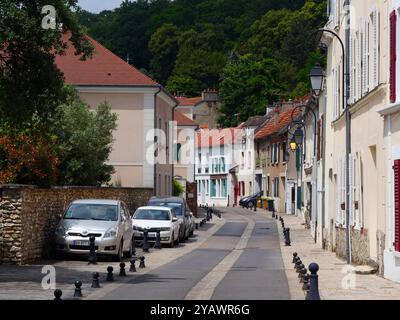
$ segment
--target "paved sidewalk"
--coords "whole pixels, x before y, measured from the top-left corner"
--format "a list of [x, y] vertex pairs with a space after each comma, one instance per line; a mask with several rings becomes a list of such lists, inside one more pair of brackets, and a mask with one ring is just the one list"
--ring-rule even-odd
[[[101, 298], [109, 292], [120, 286], [124, 285], [135, 277], [145, 274], [186, 254], [198, 248], [214, 233], [224, 224], [224, 219], [215, 218], [209, 222], [198, 230], [195, 230], [195, 236], [177, 247], [173, 248], [164, 248], [161, 250], [151, 249], [149, 254], [145, 255], [146, 269], [138, 269], [139, 262], [136, 263], [137, 273], [129, 273], [129, 261], [125, 261], [127, 277], [122, 278], [118, 276], [119, 270], [119, 263], [111, 262], [104, 259], [100, 260], [97, 265], [88, 265], [86, 258], [69, 261], [42, 261], [36, 265], [18, 266], [14, 266], [0, 265], [0, 300], [45, 300], [54, 299], [53, 290], [44, 290], [41, 285], [44, 274], [42, 274], [42, 267], [46, 265], [54, 266], [56, 271], [56, 286], [63, 291], [62, 299], [66, 300], [73, 299], [74, 285], [75, 280], [79, 280], [83, 282], [82, 290], [84, 299], [96, 300]], [[101, 289], [91, 289], [92, 272], [100, 272]], [[105, 282], [107, 266], [113, 266], [115, 282]], [[142, 255], [142, 250], [137, 248], [137, 256]]]
[[[396, 300], [400, 299], [400, 284], [385, 279], [376, 275], [359, 275], [351, 272], [352, 267], [347, 265], [346, 261], [337, 258], [335, 253], [324, 250], [317, 244], [315, 244], [309, 230], [305, 229], [302, 220], [297, 217], [289, 215], [280, 215], [284, 218], [285, 226], [290, 228], [292, 245], [289, 247], [284, 246], [284, 239], [280, 222], [277, 221], [280, 232], [282, 253], [289, 285], [292, 300], [301, 300], [305, 299], [305, 295], [301, 288], [297, 274], [292, 263], [293, 253], [297, 252], [307, 268], [310, 263], [314, 262], [318, 263], [320, 270], [318, 273], [319, 277], [319, 286], [321, 299], [330, 300]], [[271, 215], [263, 210], [263, 214]]]

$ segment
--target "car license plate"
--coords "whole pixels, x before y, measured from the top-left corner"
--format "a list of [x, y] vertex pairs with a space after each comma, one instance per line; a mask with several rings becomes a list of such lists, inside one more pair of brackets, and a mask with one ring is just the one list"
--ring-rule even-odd
[[90, 244], [90, 242], [89, 241], [75, 240], [73, 241], [73, 245], [78, 246], [89, 246]]
[[152, 238], [156, 238], [156, 233], [149, 233], [149, 237]]

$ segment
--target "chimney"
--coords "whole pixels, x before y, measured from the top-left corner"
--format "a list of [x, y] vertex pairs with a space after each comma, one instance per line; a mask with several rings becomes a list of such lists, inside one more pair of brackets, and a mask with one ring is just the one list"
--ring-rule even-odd
[[215, 89], [210, 89], [210, 88], [203, 91], [202, 96], [203, 101], [208, 102], [214, 103], [219, 102], [219, 95], [217, 90]]

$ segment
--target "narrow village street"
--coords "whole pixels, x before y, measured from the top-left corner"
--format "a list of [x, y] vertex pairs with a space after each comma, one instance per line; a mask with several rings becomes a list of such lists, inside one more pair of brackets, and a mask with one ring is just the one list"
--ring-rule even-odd
[[[321, 299], [358, 299], [363, 300], [400, 299], [400, 285], [372, 274], [354, 275], [354, 282], [348, 287], [343, 286], [343, 281], [350, 274], [342, 273], [347, 264], [333, 254], [318, 248], [299, 218], [293, 216], [281, 215], [292, 230], [292, 246], [285, 246], [279, 221], [272, 218], [271, 212], [261, 209], [256, 211], [239, 208], [221, 208], [221, 218], [216, 217], [198, 230], [196, 237], [174, 248], [150, 249], [150, 253], [145, 253], [146, 269], [137, 269], [136, 273], [129, 272], [129, 260], [125, 261], [127, 277], [119, 277], [119, 264], [101, 258], [97, 265], [88, 265], [84, 258], [65, 261], [43, 261], [37, 264], [17, 267], [1, 265], [0, 270], [0, 298], [6, 300], [50, 300], [54, 298], [53, 290], [42, 288], [42, 281], [45, 276], [42, 272], [42, 266], [54, 266], [56, 273], [56, 288], [63, 290], [63, 300], [248, 300], [305, 300], [305, 295], [292, 263], [293, 252], [297, 251], [305, 263], [318, 262], [320, 267], [319, 276], [319, 283]], [[93, 272], [99, 272], [101, 288], [95, 289], [91, 288]], [[74, 297], [74, 284], [77, 280], [82, 281], [82, 298]], [[107, 266], [114, 266], [114, 282], [106, 282]], [[137, 256], [143, 255], [142, 249], [137, 248]]]

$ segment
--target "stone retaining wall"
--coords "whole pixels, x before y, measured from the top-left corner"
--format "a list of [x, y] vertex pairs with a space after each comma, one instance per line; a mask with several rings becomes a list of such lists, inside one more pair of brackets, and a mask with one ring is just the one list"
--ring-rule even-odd
[[72, 201], [78, 199], [112, 199], [124, 201], [132, 212], [138, 207], [145, 205], [153, 193], [152, 189], [121, 188], [57, 187], [46, 189], [42, 189], [30, 186], [0, 186], [0, 263], [7, 264], [29, 264], [44, 258], [50, 258], [54, 252], [54, 232], [63, 213]]

